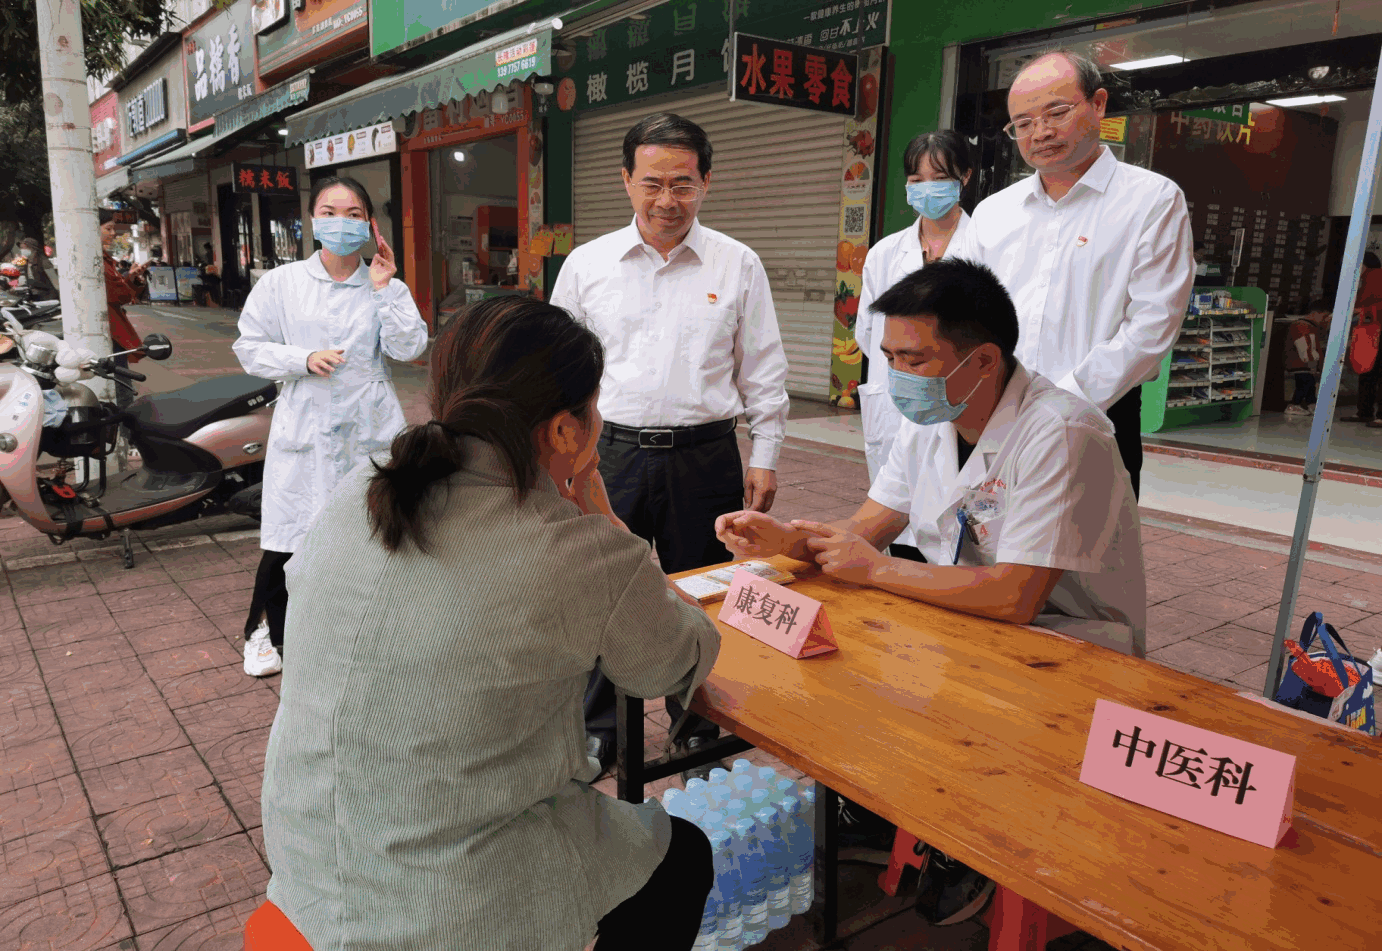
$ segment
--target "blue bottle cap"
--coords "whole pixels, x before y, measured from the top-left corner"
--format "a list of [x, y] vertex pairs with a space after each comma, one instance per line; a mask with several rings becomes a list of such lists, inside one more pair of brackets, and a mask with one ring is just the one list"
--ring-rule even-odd
[[743, 758], [738, 758], [732, 762], [732, 772], [736, 773], [740, 773], [752, 770], [752, 763]]
[[709, 774], [709, 782], [713, 785], [727, 783], [730, 773], [721, 767], [716, 767], [711, 770]]

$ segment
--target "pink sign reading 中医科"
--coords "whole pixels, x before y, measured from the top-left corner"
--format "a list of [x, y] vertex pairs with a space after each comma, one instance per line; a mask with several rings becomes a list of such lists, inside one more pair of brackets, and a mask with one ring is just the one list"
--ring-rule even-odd
[[822, 603], [743, 569], [736, 571], [718, 617], [723, 622], [795, 658], [812, 656], [837, 649]]
[[1289, 829], [1292, 814], [1296, 757], [1105, 700], [1097, 700], [1079, 781], [1128, 800], [1260, 845], [1276, 847]]

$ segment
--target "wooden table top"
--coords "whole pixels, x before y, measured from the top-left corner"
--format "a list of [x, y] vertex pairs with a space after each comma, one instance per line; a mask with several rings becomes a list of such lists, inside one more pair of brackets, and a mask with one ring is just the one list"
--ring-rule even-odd
[[[780, 557], [770, 560], [799, 576], [793, 587], [824, 604], [839, 650], [798, 661], [725, 625], [716, 668], [694, 698], [692, 709], [1118, 949], [1382, 949], [1382, 740], [1269, 706], [1198, 678], [1080, 641], [951, 612], [878, 590], [851, 587], [824, 577], [817, 567]], [[1100, 697], [1297, 756], [1294, 827], [1284, 846], [1271, 850], [1132, 803], [1078, 782], [1094, 702]]]

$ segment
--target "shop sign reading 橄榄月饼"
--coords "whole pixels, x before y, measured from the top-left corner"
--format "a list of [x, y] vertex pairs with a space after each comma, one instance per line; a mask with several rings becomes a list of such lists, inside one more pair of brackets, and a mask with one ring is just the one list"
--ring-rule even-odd
[[398, 138], [391, 122], [386, 122], [308, 142], [304, 145], [305, 161], [307, 169], [350, 162], [398, 151]]
[[261, 78], [272, 77], [277, 78], [290, 69], [300, 69], [330, 55], [335, 47], [349, 44], [349, 39], [357, 30], [362, 31], [368, 28], [368, 0], [312, 0], [304, 4], [297, 4], [284, 25], [257, 37], [258, 71]]
[[235, 162], [233, 166], [233, 190], [237, 192], [292, 196], [297, 194], [297, 169], [291, 166], [273, 166], [241, 163]]
[[136, 138], [167, 119], [166, 92], [166, 78], [160, 77], [149, 84], [138, 94], [126, 102], [127, 130], [130, 138]]
[[837, 53], [736, 32], [734, 39], [735, 72], [731, 95], [734, 100], [779, 105], [851, 116], [856, 112], [858, 57], [852, 54]]
[[188, 108], [189, 122], [195, 125], [255, 94], [254, 69], [254, 54], [251, 42], [251, 0], [237, 0], [234, 4], [184, 39], [188, 92]]
[[[729, 0], [676, 0], [645, 11], [641, 20], [627, 19], [599, 29], [576, 41], [576, 61], [569, 73], [575, 87], [575, 108], [583, 109], [625, 102], [725, 80], [734, 64], [729, 33]], [[852, 0], [840, 3], [804, 5], [794, 0], [736, 0], [734, 31], [766, 37], [785, 43], [839, 52], [882, 45], [887, 43], [889, 0]]]

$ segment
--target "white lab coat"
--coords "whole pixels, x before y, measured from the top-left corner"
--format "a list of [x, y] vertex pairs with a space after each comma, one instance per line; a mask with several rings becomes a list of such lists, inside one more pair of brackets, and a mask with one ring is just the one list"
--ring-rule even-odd
[[[261, 524], [261, 549], [292, 553], [341, 477], [370, 454], [385, 450], [406, 424], [384, 356], [401, 361], [416, 360], [426, 348], [429, 333], [405, 283], [394, 278], [383, 291], [374, 291], [364, 262], [344, 283], [333, 282], [316, 254], [306, 261], [284, 265], [267, 272], [249, 294], [238, 322], [240, 336], [232, 347], [247, 374], [284, 382], [276, 407], [266, 455]], [[343, 348], [346, 361], [325, 378], [310, 374], [305, 363], [312, 352]]]
[[[870, 489], [869, 498], [895, 511], [908, 513], [916, 545], [932, 564], [984, 566], [1014, 564], [1063, 569], [1063, 573], [1036, 624], [1135, 656], [1145, 656], [1146, 585], [1140, 540], [1140, 523], [1132, 488], [1107, 417], [1092, 404], [1018, 365], [967, 464], [959, 469], [955, 429], [952, 422], [923, 427], [903, 419], [889, 459]], [[966, 538], [955, 561], [960, 531], [957, 514], [962, 506], [971, 520], [977, 542]]]
[[[871, 483], [875, 479], [887, 460], [903, 417], [891, 399], [888, 386], [888, 366], [880, 348], [886, 316], [872, 313], [870, 307], [875, 300], [902, 278], [923, 267], [925, 262], [916, 222], [885, 237], [870, 249], [863, 271], [855, 338], [869, 361], [867, 381], [859, 389], [867, 466]], [[963, 212], [948, 247], [953, 247], [969, 225], [969, 215]], [[895, 541], [902, 544], [915, 545], [910, 529], [906, 529]]]

